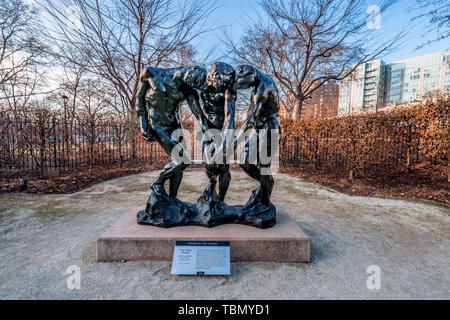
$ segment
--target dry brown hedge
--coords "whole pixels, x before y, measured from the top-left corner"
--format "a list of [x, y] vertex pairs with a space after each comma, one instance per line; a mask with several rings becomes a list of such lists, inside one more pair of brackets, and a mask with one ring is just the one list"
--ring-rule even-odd
[[[283, 135], [280, 147], [280, 165], [286, 167], [297, 167], [308, 165], [320, 168], [347, 170], [350, 178], [364, 170], [386, 166], [401, 165], [410, 171], [413, 165], [425, 161], [433, 163], [448, 164], [449, 111], [450, 97], [446, 96], [422, 103], [386, 108], [379, 111], [326, 119], [297, 121], [285, 119], [281, 120]], [[33, 173], [44, 176], [48, 170], [62, 170], [100, 165], [120, 166], [124, 163], [140, 161], [147, 162], [165, 158], [164, 153], [156, 143], [147, 144], [138, 133], [135, 140], [135, 156], [133, 157], [127, 123], [116, 119], [82, 119], [65, 124], [51, 111], [36, 112], [29, 110], [26, 115], [16, 120], [0, 113], [0, 170], [5, 174], [14, 172], [18, 174]], [[193, 133], [194, 121], [186, 121], [183, 126]]]
[[281, 120], [283, 135], [280, 148], [281, 164], [287, 166], [313, 165], [314, 167], [339, 168], [348, 170], [350, 179], [359, 170], [375, 167], [396, 165], [401, 164], [410, 172], [412, 164], [427, 161], [434, 163], [448, 163], [449, 143], [449, 115], [450, 97], [446, 96], [425, 102], [386, 108], [375, 112], [369, 112], [333, 118], [301, 121], [286, 119]]

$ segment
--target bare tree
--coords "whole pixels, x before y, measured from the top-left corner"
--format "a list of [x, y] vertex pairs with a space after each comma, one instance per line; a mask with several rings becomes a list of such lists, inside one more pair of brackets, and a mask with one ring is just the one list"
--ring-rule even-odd
[[99, 125], [106, 116], [107, 115], [113, 94], [108, 90], [108, 86], [103, 84], [104, 80], [100, 78], [91, 78], [93, 77], [84, 79], [80, 82], [80, 86], [78, 90], [78, 104], [76, 110], [75, 116], [78, 122], [81, 133], [86, 139], [88, 146], [87, 154], [90, 171], [96, 158], [96, 145], [98, 148], [98, 140], [101, 134], [102, 129]]
[[115, 0], [111, 1], [89, 0], [37, 0], [43, 9], [47, 18], [48, 37], [55, 45], [55, 51], [57, 55], [64, 57], [72, 63], [77, 63], [77, 59], [73, 57], [73, 50], [88, 58], [87, 63], [83, 62], [83, 66], [90, 72], [105, 79], [114, 87], [128, 111], [133, 147], [133, 158], [135, 155], [134, 139], [136, 119], [135, 108], [139, 86], [139, 76], [146, 64], [156, 67], [169, 60], [177, 51], [180, 47], [185, 46], [202, 32], [200, 28], [215, 4], [209, 0], [189, 0], [175, 2], [168, 0]]
[[38, 33], [36, 29], [37, 21], [37, 13], [33, 8], [26, 4], [21, 0], [0, 0], [0, 103], [7, 105], [13, 109], [17, 109], [18, 104], [24, 104], [29, 102], [30, 97], [38, 93], [39, 84], [42, 83], [44, 72], [44, 64], [42, 58], [42, 53], [45, 47], [37, 36]]
[[33, 22], [37, 13], [21, 0], [0, 0], [0, 85], [26, 69], [34, 60], [38, 52], [34, 46], [39, 43], [33, 35]]
[[437, 36], [433, 39], [426, 42], [418, 46], [417, 49], [421, 49], [427, 45], [444, 40], [450, 38], [450, 2], [447, 0], [416, 0], [414, 4], [411, 8], [411, 10], [417, 12], [415, 16], [412, 19], [413, 22], [417, 22], [424, 19], [427, 21], [426, 26], [427, 35], [431, 32], [437, 32]]
[[31, 68], [27, 68], [22, 70], [9, 76], [0, 86], [0, 100], [3, 105], [5, 105], [17, 116], [19, 111], [30, 103], [34, 96], [40, 93], [43, 86], [44, 85], [45, 71], [41, 70], [38, 68]]
[[182, 44], [169, 56], [165, 59], [164, 60], [163, 65], [168, 67], [176, 65], [177, 66], [187, 66], [196, 65], [197, 63], [195, 58], [197, 54], [197, 52], [193, 46], [191, 44], [187, 43], [188, 44]]
[[[89, 77], [88, 71], [86, 69], [81, 63], [82, 57], [80, 56], [76, 63], [72, 63], [64, 60], [60, 61], [60, 65], [62, 66], [63, 74], [59, 80], [59, 86], [53, 98], [60, 104], [62, 98], [65, 97], [67, 98], [66, 106], [68, 110], [67, 109], [67, 114], [69, 118], [69, 121], [73, 121], [76, 117], [77, 108], [79, 104], [79, 91], [81, 90], [82, 84], [85, 79]], [[99, 88], [100, 90], [103, 88]]]
[[378, 15], [368, 17], [365, 1], [355, 0], [313, 0], [309, 1], [295, 0], [262, 0], [261, 5], [269, 20], [266, 24], [258, 22], [247, 27], [239, 44], [235, 44], [228, 35], [226, 41], [238, 62], [254, 64], [268, 74], [276, 79], [280, 86], [282, 96], [295, 98], [294, 106], [287, 106], [287, 112], [292, 114], [297, 119], [301, 117], [303, 101], [311, 98], [312, 93], [328, 81], [333, 80], [338, 81], [344, 79], [354, 71], [356, 67], [365, 62], [375, 59], [388, 50], [393, 48], [400, 38], [401, 33], [380, 40], [381, 34], [375, 30], [378, 26], [373, 23], [380, 15], [393, 5], [394, 1], [379, 1], [375, 11]]

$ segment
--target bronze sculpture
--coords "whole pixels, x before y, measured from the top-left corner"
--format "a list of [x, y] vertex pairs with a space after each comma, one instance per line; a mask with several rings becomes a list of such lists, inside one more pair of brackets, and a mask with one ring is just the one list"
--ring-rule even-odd
[[[270, 171], [272, 157], [274, 156], [273, 143], [272, 139], [280, 139], [280, 127], [278, 118], [279, 106], [279, 98], [276, 84], [269, 76], [265, 75], [253, 66], [247, 65], [239, 65], [236, 69], [236, 83], [238, 89], [244, 89], [253, 88], [251, 104], [252, 108], [249, 116], [244, 125], [244, 131], [253, 128], [254, 132], [249, 138], [245, 145], [243, 160], [240, 165], [243, 170], [252, 178], [260, 182], [260, 187], [254, 191], [251, 198], [243, 209], [246, 213], [257, 214], [272, 210], [275, 210], [270, 202], [270, 198], [272, 193], [274, 183], [272, 175]], [[255, 164], [250, 161], [251, 156], [250, 145], [254, 145], [258, 146], [256, 155], [258, 158]], [[270, 150], [270, 153], [265, 160], [260, 157], [264, 152]], [[260, 150], [260, 145], [267, 146], [266, 150]], [[269, 134], [269, 130], [274, 134]]]
[[[158, 142], [170, 157], [175, 149], [183, 161], [178, 161], [174, 160], [165, 167], [157, 180], [150, 186], [157, 195], [169, 201], [167, 193], [164, 188], [164, 184], [166, 180], [170, 179], [170, 187], [169, 195], [174, 201], [177, 195], [179, 186], [181, 182], [183, 171], [190, 164], [190, 160], [183, 147], [184, 137], [181, 135], [178, 140], [173, 138], [173, 133], [177, 130], [182, 130], [178, 112], [182, 103], [186, 100], [194, 114], [200, 117], [199, 120], [206, 126], [206, 119], [203, 118], [200, 109], [197, 92], [194, 90], [203, 85], [203, 79], [206, 74], [206, 70], [200, 67], [161, 69], [148, 67], [141, 76], [142, 85], [139, 96], [138, 114], [141, 119], [141, 126], [143, 134], [146, 140], [151, 141], [153, 140]], [[150, 90], [150, 95], [146, 95]]]
[[[138, 114], [141, 120], [141, 128], [145, 139], [149, 141], [157, 141], [163, 148], [167, 154], [172, 156], [172, 162], [166, 166], [151, 187], [153, 191], [147, 203], [146, 210], [138, 212], [138, 223], [166, 227], [189, 225], [197, 225], [210, 227], [226, 223], [241, 223], [263, 228], [272, 227], [276, 222], [276, 208], [269, 202], [273, 186], [273, 179], [270, 173], [270, 160], [273, 154], [269, 155], [269, 161], [262, 161], [258, 155], [256, 164], [250, 162], [250, 145], [253, 141], [258, 145], [265, 143], [271, 145], [276, 142], [261, 133], [265, 130], [278, 130], [278, 94], [275, 82], [252, 66], [239, 66], [236, 73], [227, 63], [215, 62], [208, 72], [200, 67], [184, 67], [167, 69], [147, 68], [141, 78], [142, 83], [139, 99]], [[233, 139], [236, 89], [254, 87], [251, 116], [246, 123], [244, 129], [252, 129], [256, 130], [246, 145], [241, 166], [247, 174], [260, 182], [261, 186], [253, 192], [252, 196], [245, 206], [228, 206], [224, 201], [231, 178], [227, 153], [230, 145], [236, 146], [239, 139]], [[204, 136], [203, 145], [212, 155], [212, 161], [206, 163], [206, 172], [210, 180], [208, 185], [196, 204], [187, 203], [177, 199], [177, 194], [184, 170], [192, 163], [185, 151], [178, 110], [185, 100], [188, 104], [191, 110], [201, 125]], [[218, 143], [212, 139], [211, 129], [222, 132], [225, 127], [227, 134]], [[170, 180], [169, 195], [164, 188], [165, 180]], [[219, 179], [219, 193], [214, 192]]]
[[[234, 89], [234, 81], [235, 73], [232, 67], [226, 63], [216, 62], [211, 67], [207, 74], [206, 81], [206, 89], [202, 91], [201, 98], [206, 116], [210, 123], [210, 129], [218, 130], [222, 132], [224, 128], [229, 132], [234, 130], [236, 93]], [[223, 203], [231, 180], [231, 175], [229, 171], [229, 164], [224, 161], [224, 163], [206, 163], [206, 172], [210, 182], [204, 194], [205, 197], [212, 196], [211, 200], [215, 203], [214, 195], [217, 179], [219, 179], [219, 193], [216, 200]], [[212, 139], [204, 141], [205, 148], [211, 147]], [[227, 145], [227, 139], [222, 143]], [[228, 120], [225, 126], [225, 118]]]

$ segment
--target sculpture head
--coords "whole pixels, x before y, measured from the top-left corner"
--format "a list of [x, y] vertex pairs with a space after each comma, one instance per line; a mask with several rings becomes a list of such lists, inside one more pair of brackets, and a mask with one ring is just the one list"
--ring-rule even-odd
[[211, 65], [210, 69], [207, 74], [206, 78], [206, 82], [208, 86], [213, 87], [220, 90], [231, 88], [234, 86], [234, 82], [235, 72], [233, 68], [228, 64], [221, 62], [216, 62]]
[[193, 66], [195, 67], [191, 67], [185, 72], [184, 77], [184, 82], [194, 88], [199, 89], [203, 89], [205, 82], [206, 75], [206, 71], [205, 69], [198, 66]]
[[236, 68], [236, 81], [237, 89], [247, 89], [254, 86], [259, 78], [259, 74], [258, 70], [254, 67], [250, 65], [238, 65]]

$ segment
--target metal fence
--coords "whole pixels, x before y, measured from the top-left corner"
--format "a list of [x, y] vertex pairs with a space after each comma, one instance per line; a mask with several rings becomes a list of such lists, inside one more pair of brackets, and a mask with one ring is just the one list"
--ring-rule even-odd
[[360, 168], [386, 167], [398, 165], [410, 166], [425, 161], [429, 161], [436, 163], [439, 158], [425, 155], [420, 153], [419, 147], [411, 147], [408, 141], [398, 136], [394, 137], [396, 148], [384, 148], [379, 146], [383, 145], [382, 140], [386, 141], [390, 138], [384, 139], [381, 136], [378, 140], [364, 141], [368, 144], [378, 144], [376, 152], [359, 153], [350, 149], [344, 150], [338, 141], [339, 139], [326, 135], [312, 142], [298, 138], [282, 140], [280, 144], [280, 165], [286, 167], [293, 167], [312, 166], [316, 168], [347, 168], [355, 165]]
[[157, 143], [149, 143], [143, 140], [138, 129], [133, 140], [126, 123], [105, 121], [79, 122], [80, 121], [65, 122], [56, 120], [44, 121], [15, 121], [2, 119], [0, 123], [0, 170], [2, 175], [31, 175], [44, 176], [51, 171], [63, 171], [73, 169], [80, 169], [98, 166], [108, 167], [121, 166], [132, 163], [150, 163], [166, 158], [164, 151]]
[[[98, 166], [107, 167], [121, 166], [131, 164], [150, 164], [157, 161], [170, 161], [158, 143], [144, 141], [138, 129], [136, 128], [133, 140], [126, 123], [110, 121], [79, 121], [65, 122], [60, 120], [30, 121], [14, 121], [0, 118], [0, 175], [7, 176], [31, 175], [44, 177], [50, 172], [62, 172], [73, 169], [84, 169]], [[377, 134], [371, 134], [372, 130], [367, 130], [367, 135], [344, 135], [324, 126], [314, 130], [302, 124], [295, 128], [295, 137], [290, 136], [288, 124], [283, 125], [284, 136], [280, 144], [280, 166], [285, 167], [297, 167], [309, 165], [317, 167], [352, 169], [366, 167], [380, 167], [401, 164], [411, 165], [426, 160], [438, 159], [419, 152], [419, 144], [411, 134], [405, 134], [405, 126], [390, 124], [383, 127], [376, 126]], [[191, 137], [186, 137], [191, 147], [191, 158], [195, 159], [193, 148], [195, 138], [193, 134]]]
[[[445, 162], [447, 155], [446, 150], [441, 150], [430, 145], [429, 141], [423, 139], [423, 124], [416, 122], [407, 122], [402, 119], [389, 119], [365, 118], [361, 117], [358, 122], [351, 118], [340, 119], [336, 118], [323, 120], [319, 122], [297, 121], [283, 121], [283, 136], [280, 146], [280, 165], [286, 167], [312, 166], [316, 168], [339, 169], [347, 169], [345, 170], [380, 168], [401, 165], [409, 170], [413, 165], [427, 161], [432, 163]], [[437, 134], [433, 144], [445, 139]]]

